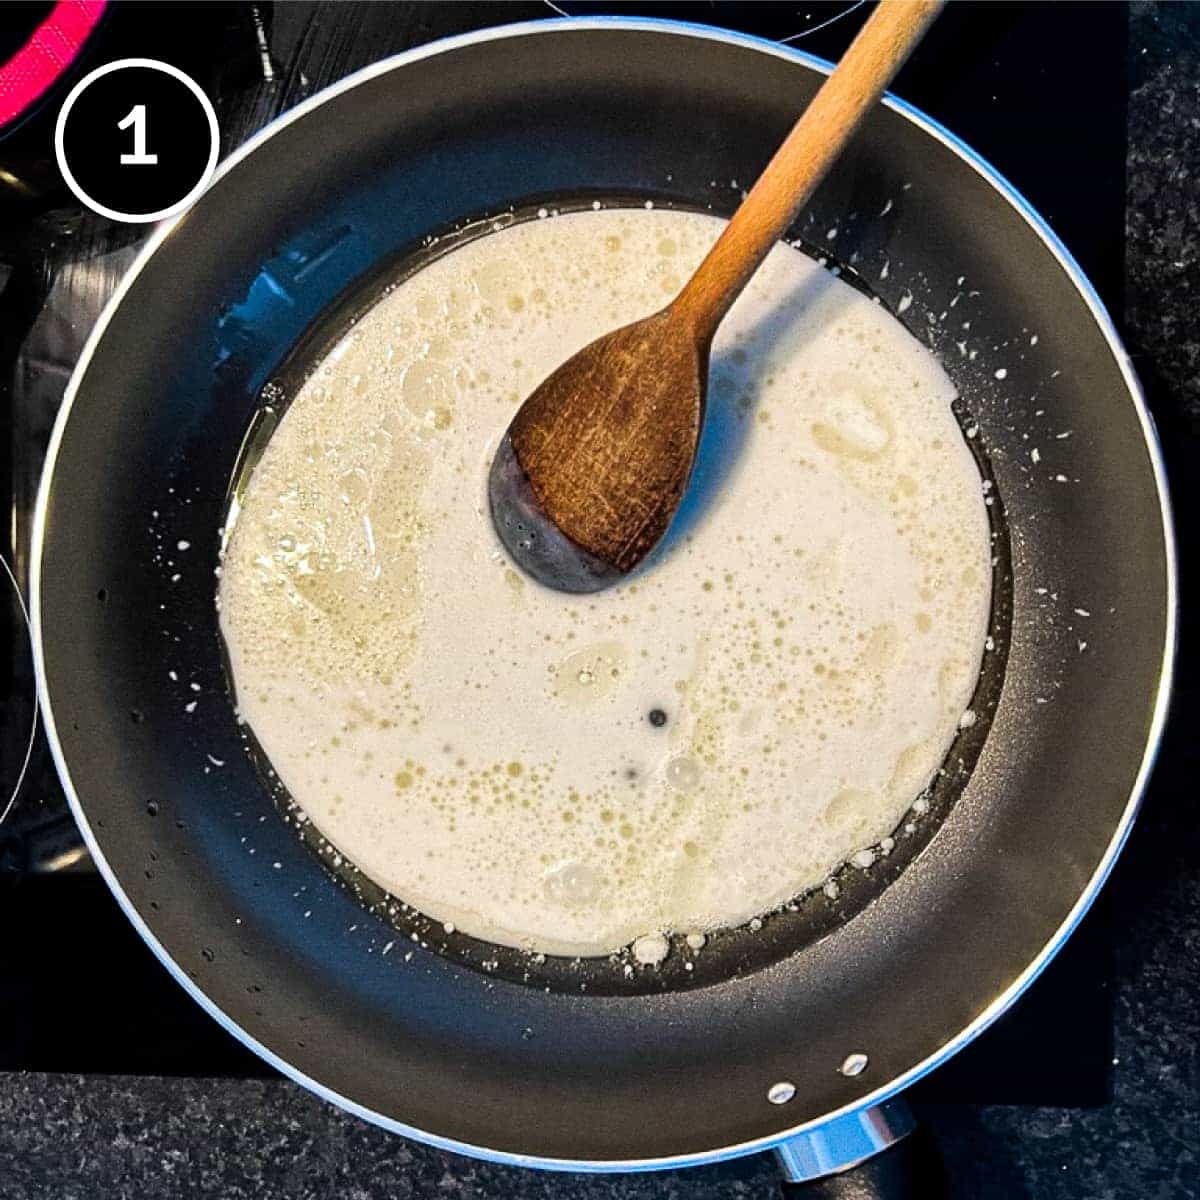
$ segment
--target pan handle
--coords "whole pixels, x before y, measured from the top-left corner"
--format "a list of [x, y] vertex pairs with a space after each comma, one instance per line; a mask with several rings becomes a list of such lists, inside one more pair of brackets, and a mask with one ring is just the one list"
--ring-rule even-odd
[[926, 1131], [917, 1129], [915, 1120], [905, 1101], [893, 1099], [873, 1108], [838, 1119], [776, 1147], [776, 1155], [783, 1173], [782, 1195], [793, 1200], [938, 1200], [947, 1195], [944, 1169], [936, 1146]]

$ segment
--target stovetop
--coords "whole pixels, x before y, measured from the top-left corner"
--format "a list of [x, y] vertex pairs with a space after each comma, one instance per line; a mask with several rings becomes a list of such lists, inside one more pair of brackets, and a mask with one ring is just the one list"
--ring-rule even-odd
[[[121, 915], [87, 857], [40, 735], [19, 793], [0, 828], [0, 1069], [196, 1075], [273, 1073], [220, 1029], [177, 988]], [[1105, 3], [952, 4], [892, 88], [961, 136], [1011, 180], [1055, 227], [1113, 312], [1120, 312], [1124, 235], [1126, 17], [1123, 6]], [[585, 3], [292, 3], [113, 6], [94, 60], [144, 54], [178, 64], [202, 83], [216, 104], [226, 153], [281, 111], [360, 66], [433, 38], [488, 25], [571, 14], [635, 13], [728, 26], [836, 59], [866, 16], [864, 3]], [[0, 209], [0, 436], [0, 487], [12, 504], [0, 546], [22, 588], [27, 588], [31, 521], [42, 457], [67, 380], [89, 331], [145, 237], [144, 227], [121, 226], [84, 212], [61, 192], [35, 204]], [[923, 1100], [1060, 1105], [1096, 1105], [1108, 1099], [1111, 1041], [1109, 918], [1103, 901], [1019, 1005], [964, 1053], [918, 1086]], [[34, 712], [32, 669], [22, 615], [5, 579], [0, 612], [10, 625], [9, 654], [0, 665], [0, 812], [25, 759]], [[1087, 28], [1087, 54], [1069, 54], [1081, 28]]]

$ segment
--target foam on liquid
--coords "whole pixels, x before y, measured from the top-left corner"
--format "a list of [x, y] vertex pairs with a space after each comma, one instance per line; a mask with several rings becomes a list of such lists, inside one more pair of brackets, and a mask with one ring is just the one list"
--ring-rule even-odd
[[739, 924], [822, 882], [837, 864], [891, 832], [942, 761], [974, 689], [991, 597], [989, 533], [978, 474], [950, 409], [954, 388], [934, 358], [883, 310], [792, 248], [777, 246], [728, 316], [714, 344], [706, 435], [695, 478], [668, 541], [632, 581], [588, 598], [549, 592], [517, 573], [501, 549], [488, 516], [484, 484], [495, 445], [520, 401], [555, 367], [601, 332], [650, 313], [673, 296], [722, 227], [715, 217], [669, 211], [608, 210], [522, 223], [466, 244], [399, 285], [370, 311], [301, 388], [252, 473], [225, 557], [218, 601], [240, 708], [285, 786], [322, 833], [369, 877], [426, 914], [480, 937], [547, 953], [604, 954], [643, 936]]

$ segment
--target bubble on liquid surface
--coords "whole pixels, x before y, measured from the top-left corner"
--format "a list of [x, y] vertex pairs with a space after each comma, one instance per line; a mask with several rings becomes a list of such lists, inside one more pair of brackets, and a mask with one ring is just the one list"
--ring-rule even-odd
[[565, 657], [554, 671], [554, 691], [560, 699], [571, 704], [590, 704], [612, 695], [621, 681], [628, 657], [625, 647], [617, 641], [604, 641], [574, 652]]
[[640, 964], [646, 966], [656, 966], [665, 960], [668, 955], [670, 947], [667, 938], [660, 933], [655, 933], [638, 937], [633, 943], [632, 950], [635, 960]]
[[697, 787], [701, 778], [701, 766], [691, 757], [677, 757], [671, 759], [667, 764], [665, 772], [666, 779], [671, 788], [681, 792], [691, 792]]
[[545, 892], [548, 899], [554, 903], [572, 907], [588, 905], [594, 902], [600, 893], [601, 878], [598, 872], [586, 863], [570, 862], [554, 869], [545, 876]]

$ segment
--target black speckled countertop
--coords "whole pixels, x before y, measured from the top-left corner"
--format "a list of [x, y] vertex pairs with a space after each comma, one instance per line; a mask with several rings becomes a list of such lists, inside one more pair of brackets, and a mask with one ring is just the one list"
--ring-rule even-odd
[[[483, 1164], [407, 1142], [341, 1113], [283, 1079], [191, 1079], [11, 1073], [0, 1084], [0, 1195], [11, 1200], [190, 1197], [371, 1200], [443, 1196], [648, 1200], [776, 1195], [776, 1165], [764, 1156], [687, 1172], [615, 1177], [551, 1176]], [[1105, 893], [1112, 927], [1114, 1043], [1111, 1102], [1094, 1108], [948, 1105], [922, 1109], [942, 1145], [955, 1197], [1167, 1200], [1200, 1195], [1200, 856], [1195, 784], [1200, 762], [1193, 728], [1200, 705], [1195, 639], [1186, 610], [1176, 706], [1156, 777], [1134, 835]], [[1198, 526], [1191, 472], [1200, 469], [1200, 3], [1137, 3], [1131, 7], [1125, 334], [1163, 436], [1180, 528], [1184, 596], [1190, 593], [1189, 542]]]

